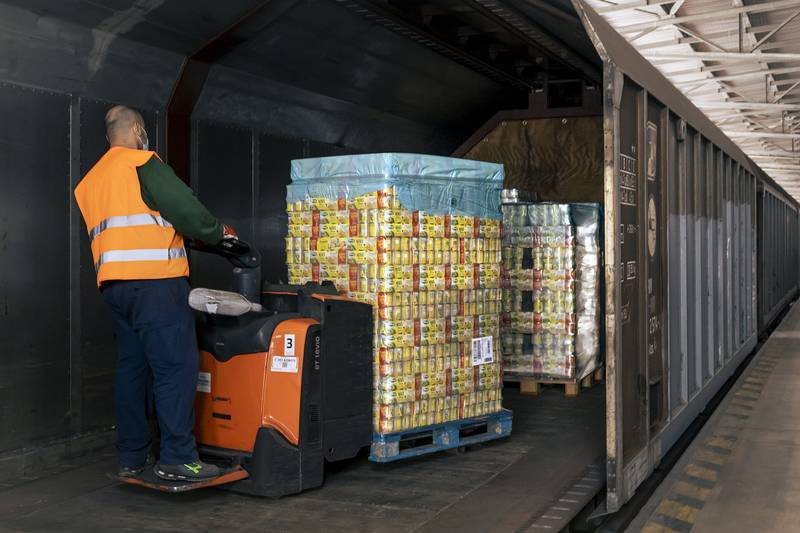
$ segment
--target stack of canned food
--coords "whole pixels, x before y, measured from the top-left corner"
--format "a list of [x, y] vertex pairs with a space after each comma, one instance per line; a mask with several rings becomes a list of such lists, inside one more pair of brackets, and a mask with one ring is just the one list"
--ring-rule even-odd
[[503, 304], [503, 359], [506, 372], [519, 375], [567, 379], [575, 378], [575, 231], [570, 222], [568, 205], [562, 204], [536, 204], [515, 203], [502, 205], [505, 232], [503, 244], [504, 275]]
[[[378, 190], [336, 197], [316, 196], [291, 190], [287, 207], [289, 222], [286, 250], [290, 284], [331, 280], [341, 293], [375, 306], [374, 384], [374, 431], [385, 434], [486, 414], [501, 410], [500, 330], [502, 250], [500, 210], [495, 218], [405, 209], [394, 180]], [[447, 185], [452, 179], [441, 178]], [[357, 183], [358, 176], [348, 178]]]
[[520, 202], [516, 194], [505, 194], [502, 207], [504, 232], [503, 243], [503, 290], [502, 345], [504, 369], [507, 374], [548, 379], [570, 380], [584, 378], [600, 365], [600, 268], [599, 205], [585, 203], [565, 204]]

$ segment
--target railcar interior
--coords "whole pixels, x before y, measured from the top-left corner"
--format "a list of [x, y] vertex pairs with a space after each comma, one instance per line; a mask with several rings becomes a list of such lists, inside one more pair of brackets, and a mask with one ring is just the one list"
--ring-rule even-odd
[[[561, 530], [590, 531], [629, 512], [666, 464], [671, 464], [797, 299], [800, 280], [800, 204], [681, 90], [617, 31], [602, 9], [584, 0], [235, 0], [219, 2], [0, 0], [0, 423], [0, 526], [16, 531], [143, 529], [339, 530], [400, 531], [470, 530], [481, 531]], [[506, 382], [503, 405], [514, 413], [510, 438], [385, 464], [368, 462], [366, 450], [353, 459], [327, 464], [323, 487], [277, 500], [261, 500], [214, 489], [167, 495], [117, 483], [104, 475], [116, 467], [114, 398], [115, 352], [112, 318], [95, 284], [95, 262], [72, 191], [107, 149], [103, 119], [110, 106], [121, 103], [141, 110], [151, 145], [212, 211], [260, 254], [264, 281], [287, 283], [287, 193], [293, 160], [385, 152], [418, 153], [503, 164], [505, 189], [522, 191], [538, 202], [599, 205], [600, 258], [597, 327], [601, 366], [575, 398], [550, 385], [529, 396], [525, 383]], [[191, 285], [235, 291], [227, 261], [190, 250]]]

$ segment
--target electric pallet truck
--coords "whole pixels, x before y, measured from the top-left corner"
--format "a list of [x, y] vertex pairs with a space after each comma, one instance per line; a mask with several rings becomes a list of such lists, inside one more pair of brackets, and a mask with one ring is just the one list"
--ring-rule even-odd
[[294, 286], [260, 284], [260, 255], [242, 240], [228, 239], [213, 247], [191, 242], [190, 248], [223, 256], [233, 265], [233, 292], [195, 288], [190, 295], [190, 305], [197, 313], [198, 342], [200, 349], [200, 370], [197, 383], [195, 435], [201, 459], [221, 466], [221, 476], [210, 480], [197, 482], [166, 481], [156, 477], [150, 468], [138, 477], [118, 480], [168, 492], [179, 492], [220, 485], [233, 491], [276, 498], [322, 485], [325, 462], [354, 458], [361, 448], [370, 445], [372, 434], [372, 362], [373, 322], [371, 306], [341, 297], [331, 283]]

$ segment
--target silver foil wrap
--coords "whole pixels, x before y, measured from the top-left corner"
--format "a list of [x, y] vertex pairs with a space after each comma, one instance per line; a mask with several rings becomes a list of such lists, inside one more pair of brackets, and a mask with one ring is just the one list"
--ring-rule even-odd
[[504, 234], [503, 343], [504, 367], [507, 374], [530, 375], [547, 379], [581, 379], [592, 373], [600, 364], [600, 279], [599, 230], [600, 210], [598, 204], [516, 203], [502, 205]]
[[569, 204], [570, 217], [575, 228], [575, 258], [576, 278], [575, 282], [576, 326], [576, 337], [575, 341], [578, 376], [583, 379], [599, 367], [600, 363], [600, 241], [599, 235], [600, 213], [599, 204], [587, 204]]

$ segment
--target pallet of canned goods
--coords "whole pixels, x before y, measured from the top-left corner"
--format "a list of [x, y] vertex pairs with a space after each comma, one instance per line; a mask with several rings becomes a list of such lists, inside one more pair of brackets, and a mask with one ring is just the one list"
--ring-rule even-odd
[[599, 206], [595, 204], [534, 203], [515, 201], [516, 195], [504, 194], [507, 201], [502, 205], [504, 231], [503, 246], [503, 291], [502, 344], [504, 368], [507, 377], [528, 377], [544, 380], [578, 381], [589, 376], [599, 367], [600, 298], [599, 225]]
[[292, 182], [288, 187], [287, 203], [289, 226], [286, 248], [290, 284], [331, 280], [343, 294], [375, 306], [374, 377], [374, 430], [377, 437], [488, 415], [502, 411], [500, 347], [501, 269], [502, 264], [500, 196], [503, 180], [503, 165], [433, 156], [388, 153], [297, 160], [292, 162]]

